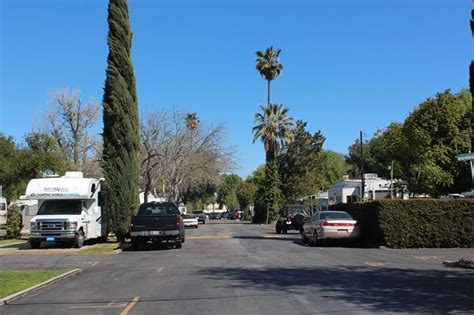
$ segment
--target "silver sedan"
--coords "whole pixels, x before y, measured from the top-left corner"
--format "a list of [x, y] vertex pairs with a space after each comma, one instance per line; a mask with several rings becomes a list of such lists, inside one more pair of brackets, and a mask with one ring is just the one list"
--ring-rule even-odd
[[342, 211], [321, 211], [314, 214], [312, 218], [305, 223], [301, 232], [303, 244], [310, 241], [316, 246], [320, 246], [321, 240], [328, 239], [358, 239], [360, 236], [360, 227], [357, 222], [346, 212]]

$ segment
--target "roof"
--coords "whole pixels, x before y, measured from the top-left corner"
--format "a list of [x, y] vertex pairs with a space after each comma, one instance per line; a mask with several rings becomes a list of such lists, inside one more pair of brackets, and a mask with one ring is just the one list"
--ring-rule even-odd
[[28, 184], [25, 195], [27, 199], [91, 199], [100, 181], [98, 179], [74, 177], [75, 178], [63, 177], [58, 178], [46, 178], [32, 179]]

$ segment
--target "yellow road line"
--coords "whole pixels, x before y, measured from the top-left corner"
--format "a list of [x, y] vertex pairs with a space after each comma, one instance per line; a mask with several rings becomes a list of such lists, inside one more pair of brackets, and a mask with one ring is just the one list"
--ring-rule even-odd
[[282, 236], [276, 235], [263, 235], [263, 238], [270, 238], [268, 239], [277, 238], [282, 238]]
[[129, 311], [133, 308], [136, 303], [138, 302], [139, 298], [138, 296], [134, 297], [133, 299], [125, 308], [120, 314], [121, 315], [127, 315]]

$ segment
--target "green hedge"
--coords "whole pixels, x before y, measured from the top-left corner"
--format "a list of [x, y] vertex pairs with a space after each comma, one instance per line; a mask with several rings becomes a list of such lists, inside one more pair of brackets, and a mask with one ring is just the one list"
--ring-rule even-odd
[[331, 210], [341, 210], [346, 211], [361, 224], [362, 240], [377, 245], [383, 245], [394, 248], [430, 248], [453, 247], [471, 247], [474, 243], [474, 200], [470, 199], [460, 200], [414, 199], [412, 200], [386, 200], [349, 204], [341, 204], [329, 206]]

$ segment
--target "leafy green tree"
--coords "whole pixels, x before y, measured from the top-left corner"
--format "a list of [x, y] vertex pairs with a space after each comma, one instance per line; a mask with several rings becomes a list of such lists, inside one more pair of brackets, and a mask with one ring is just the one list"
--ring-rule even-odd
[[347, 175], [351, 167], [347, 163], [344, 156], [340, 153], [328, 150], [323, 150], [320, 155], [319, 164], [319, 171], [321, 174], [322, 180], [321, 187], [323, 191], [328, 190], [333, 184], [342, 179], [343, 175]]
[[22, 224], [22, 215], [20, 210], [18, 206], [14, 205], [9, 207], [7, 214], [6, 233], [6, 238], [14, 239], [19, 238], [20, 238], [21, 234]]
[[186, 205], [190, 205], [190, 209], [202, 209], [208, 205], [214, 202], [214, 195], [217, 191], [217, 185], [212, 182], [202, 182], [193, 185], [189, 187], [183, 196], [183, 201]]
[[234, 209], [238, 208], [238, 202], [236, 193], [239, 186], [243, 181], [241, 177], [235, 174], [228, 175], [222, 175], [223, 180], [217, 192], [217, 204], [218, 202], [221, 209], [223, 205], [226, 205], [228, 209]]
[[249, 207], [254, 201], [255, 196], [257, 189], [257, 185], [252, 182], [253, 181], [246, 180], [239, 184], [237, 188], [236, 193], [237, 199], [241, 210], [245, 211], [245, 213], [248, 213]]
[[[393, 123], [383, 130], [378, 130], [372, 138], [363, 144], [364, 158], [364, 173], [375, 173], [382, 177], [388, 178], [390, 172], [389, 167], [393, 161], [395, 162], [394, 169], [394, 175], [397, 177], [401, 176], [401, 170], [398, 162], [407, 149], [405, 146], [406, 142], [402, 132], [403, 125], [399, 123]], [[360, 177], [360, 166], [361, 162], [360, 151], [360, 141], [356, 140], [354, 144], [349, 147], [349, 153], [347, 157], [347, 161], [351, 167], [351, 175], [355, 177]]]
[[6, 196], [7, 200], [11, 200], [13, 193], [12, 185], [15, 183], [15, 178], [17, 174], [17, 169], [16, 164], [18, 160], [18, 150], [13, 138], [14, 137], [8, 137], [2, 133], [0, 133], [0, 184], [2, 187], [2, 194]]
[[293, 132], [294, 136], [294, 140], [289, 144], [286, 151], [280, 156], [279, 163], [279, 170], [282, 181], [282, 191], [286, 202], [294, 202], [302, 196], [309, 195], [322, 190], [323, 186], [323, 180], [320, 170], [320, 155], [325, 138], [319, 131], [313, 134], [306, 130], [306, 122], [298, 120]]
[[466, 89], [457, 95], [448, 90], [442, 93], [438, 93], [435, 98], [429, 98], [415, 109], [405, 121], [403, 131], [406, 147], [401, 158], [402, 167], [410, 191], [414, 193], [425, 193], [435, 196], [452, 192], [461, 192], [469, 189], [469, 179], [467, 163], [459, 163], [454, 156], [458, 154], [468, 152], [471, 148], [471, 101], [469, 93]]
[[293, 129], [293, 119], [287, 115], [289, 110], [288, 108], [284, 108], [283, 105], [274, 104], [270, 104], [266, 106], [261, 106], [262, 113], [256, 113], [255, 118], [256, 126], [253, 127], [253, 142], [259, 139], [263, 142], [266, 155], [266, 162], [273, 161], [281, 152], [283, 147], [292, 142], [294, 137], [292, 129]]
[[8, 201], [12, 201], [17, 199], [24, 194], [29, 180], [33, 178], [40, 177], [44, 171], [49, 170], [61, 174], [66, 170], [67, 162], [66, 158], [63, 156], [62, 151], [52, 137], [45, 133], [39, 132], [34, 132], [25, 136], [25, 145], [21, 147], [16, 145], [11, 137], [6, 137], [0, 133], [0, 149], [2, 153], [0, 156], [0, 183], [3, 187], [3, 192]]
[[139, 122], [135, 80], [131, 57], [131, 47], [132, 35], [129, 23], [128, 4], [126, 0], [110, 0], [108, 8], [108, 21], [109, 27], [108, 40], [109, 52], [107, 61], [106, 77], [103, 102], [103, 168], [108, 188], [107, 201], [109, 226], [116, 234], [119, 241], [123, 239], [128, 230], [128, 221], [138, 206], [139, 180], [139, 151], [140, 147], [139, 136]]
[[283, 65], [279, 61], [279, 54], [281, 53], [281, 49], [274, 51], [272, 46], [263, 51], [257, 51], [256, 53], [257, 57], [256, 62], [256, 68], [260, 73], [267, 81], [267, 105], [271, 105], [270, 98], [270, 87], [271, 81], [275, 80], [281, 73], [283, 69]]

